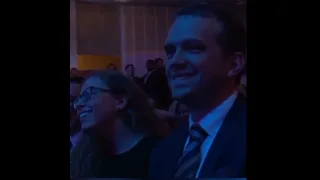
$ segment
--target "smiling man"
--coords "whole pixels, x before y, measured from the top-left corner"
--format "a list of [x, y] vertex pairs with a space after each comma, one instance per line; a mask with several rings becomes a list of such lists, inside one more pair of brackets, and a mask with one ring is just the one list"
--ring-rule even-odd
[[186, 105], [190, 111], [189, 120], [180, 126], [153, 151], [151, 158], [149, 175], [151, 179], [161, 179], [178, 178], [182, 179], [197, 178], [218, 178], [245, 177], [246, 151], [246, 102], [244, 97], [236, 91], [238, 84], [238, 76], [242, 73], [245, 62], [245, 30], [241, 23], [227, 13], [204, 4], [199, 4], [184, 8], [180, 11], [168, 34], [164, 48], [167, 55], [166, 71], [173, 98]]

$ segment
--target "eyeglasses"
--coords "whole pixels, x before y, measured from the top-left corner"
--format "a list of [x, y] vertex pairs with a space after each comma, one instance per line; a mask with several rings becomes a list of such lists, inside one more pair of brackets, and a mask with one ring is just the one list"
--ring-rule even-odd
[[[79, 103], [80, 101], [80, 100], [84, 103], [88, 102], [91, 99], [92, 95], [97, 94], [103, 92], [113, 92], [109, 89], [105, 89], [94, 87], [88, 87], [88, 88], [84, 90], [80, 96], [76, 99], [74, 100], [73, 104], [75, 105]], [[76, 109], [75, 106], [74, 108]]]

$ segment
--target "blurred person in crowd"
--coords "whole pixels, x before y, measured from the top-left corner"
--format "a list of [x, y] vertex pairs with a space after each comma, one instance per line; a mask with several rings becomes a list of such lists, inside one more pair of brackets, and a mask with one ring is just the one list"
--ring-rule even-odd
[[130, 78], [131, 79], [132, 79], [136, 78], [135, 73], [135, 68], [133, 64], [128, 64], [125, 66], [125, 70], [126, 76]]
[[175, 178], [182, 179], [205, 178], [221, 178], [246, 177], [246, 99], [237, 90], [237, 78], [242, 71], [245, 63], [245, 41], [246, 37], [245, 30], [240, 21], [233, 18], [230, 14], [206, 4], [196, 4], [182, 9], [179, 13], [169, 32], [164, 47], [167, 55], [166, 72], [172, 93], [172, 97], [180, 103], [186, 105], [190, 112], [188, 120], [177, 128], [154, 149], [150, 158], [149, 179], [166, 179]]
[[170, 106], [170, 107], [169, 111], [176, 116], [188, 116], [189, 114], [189, 110], [187, 106], [175, 100], [175, 102], [174, 100]]
[[180, 118], [182, 117], [176, 116], [169, 111], [166, 110], [156, 109], [154, 111], [156, 115], [157, 115], [159, 119], [165, 122], [169, 125], [171, 129], [175, 129], [179, 124], [181, 124], [182, 119]]
[[126, 76], [133, 80], [134, 82], [138, 84], [140, 88], [144, 89], [143, 79], [136, 76], [135, 75], [135, 68], [133, 64], [129, 64], [125, 66], [125, 70]]
[[149, 77], [155, 69], [155, 64], [154, 60], [150, 59], [149, 58], [146, 62], [146, 69], [147, 71], [145, 75], [144, 76], [144, 84], [147, 84], [147, 81], [150, 79], [148, 79]]
[[243, 73], [240, 78], [239, 83], [238, 89], [239, 93], [240, 93], [246, 97], [247, 97], [247, 93], [246, 82], [246, 75], [247, 74]]
[[165, 71], [165, 69], [164, 60], [161, 58], [156, 58], [155, 61], [155, 67], [156, 69], [160, 69], [164, 71]]
[[163, 63], [163, 59], [159, 58], [158, 57], [155, 61], [151, 60], [147, 60], [146, 66], [148, 70], [148, 72], [145, 76], [145, 91], [148, 95], [149, 97], [153, 99], [155, 107], [159, 109], [168, 110], [169, 107], [171, 102], [171, 94], [166, 75]]
[[81, 137], [81, 125], [78, 114], [77, 113], [74, 108], [74, 101], [80, 94], [82, 83], [84, 82], [84, 78], [79, 76], [75, 76], [71, 78], [70, 79], [70, 150], [78, 143]]
[[170, 88], [168, 84], [168, 80], [166, 76], [164, 62], [162, 58], [157, 58], [155, 59], [156, 69], [154, 75], [153, 73], [155, 84], [154, 82], [155, 88], [154, 86], [155, 91], [153, 95], [154, 97], [155, 103], [156, 108], [167, 110], [168, 110], [172, 101], [171, 96], [171, 92]]
[[86, 80], [82, 87], [81, 94], [74, 104], [80, 118], [84, 134], [81, 142], [75, 147], [70, 156], [70, 178], [86, 178], [90, 177], [97, 178], [146, 178], [148, 173], [149, 157], [152, 149], [157, 144], [158, 140], [167, 135], [170, 131], [168, 124], [158, 119], [152, 107], [149, 103], [146, 94], [132, 81], [120, 72], [107, 70], [99, 72]]
[[[174, 101], [171, 105], [169, 109], [170, 110], [155, 109], [155, 112], [160, 119], [166, 122], [170, 125], [171, 129], [175, 129], [176, 128], [182, 123], [188, 120], [189, 111], [185, 105], [180, 103], [176, 101]], [[152, 104], [154, 104], [153, 100], [152, 99]]]
[[148, 97], [153, 99], [154, 95], [153, 95], [156, 90], [155, 91], [156, 84], [155, 84], [156, 82], [154, 76], [153, 76], [155, 68], [155, 64], [154, 60], [150, 59], [149, 58], [146, 62], [146, 68], [147, 72], [146, 73], [143, 77], [144, 90]]
[[118, 69], [116, 65], [112, 63], [110, 63], [107, 67], [108, 70], [117, 70]]
[[242, 85], [247, 86], [247, 74], [245, 70], [244, 73], [241, 75], [240, 84], [244, 84]]
[[[160, 119], [168, 123], [172, 129], [174, 129], [180, 125], [182, 123], [188, 120], [189, 111], [187, 107], [183, 104], [179, 103], [178, 101], [174, 101], [171, 105], [169, 109], [170, 110], [155, 109], [155, 112]], [[150, 98], [149, 100], [151, 105], [154, 106], [154, 101]]]
[[[179, 123], [181, 120], [180, 116], [178, 116], [171, 112], [166, 110], [158, 109], [154, 108], [154, 111], [157, 116], [160, 120], [168, 123], [171, 128], [172, 129], [176, 128], [180, 123]], [[149, 98], [149, 103], [153, 108], [155, 105], [155, 103], [153, 99]]]
[[237, 80], [238, 84], [238, 89], [237, 89], [239, 93], [243, 95], [245, 97], [247, 97], [247, 88], [245, 87], [247, 87], [246, 83], [247, 85], [246, 78], [247, 80], [246, 75], [246, 66], [245, 66], [243, 71], [241, 72], [243, 73], [240, 73]]

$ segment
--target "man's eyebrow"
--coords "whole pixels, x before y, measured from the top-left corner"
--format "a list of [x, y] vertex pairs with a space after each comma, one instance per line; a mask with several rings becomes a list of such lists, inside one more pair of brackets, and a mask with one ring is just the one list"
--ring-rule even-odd
[[181, 44], [192, 43], [203, 43], [203, 41], [199, 39], [190, 38], [188, 39], [184, 39], [183, 41], [179, 42], [173, 42], [169, 41], [164, 44], [164, 47], [173, 46], [177, 44]]

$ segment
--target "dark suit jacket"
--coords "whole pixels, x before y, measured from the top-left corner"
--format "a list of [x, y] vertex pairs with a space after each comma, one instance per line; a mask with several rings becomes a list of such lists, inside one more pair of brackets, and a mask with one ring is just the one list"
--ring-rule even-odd
[[[235, 102], [226, 117], [209, 151], [199, 174], [199, 178], [225, 178], [246, 177], [246, 119], [247, 121], [246, 112], [246, 102], [244, 97], [239, 94]], [[188, 121], [180, 125], [170, 136], [163, 140], [151, 154], [149, 172], [149, 178], [154, 179], [167, 179], [172, 178], [176, 170], [178, 159], [181, 157], [186, 140], [189, 134], [189, 130]]]
[[145, 89], [144, 84], [144, 79], [139, 77], [135, 77], [132, 79], [143, 91]]
[[[144, 83], [144, 89], [146, 93], [150, 96], [152, 96], [153, 90], [154, 92], [155, 82], [156, 82], [155, 79], [154, 71], [155, 70], [151, 71], [149, 76], [147, 77], [146, 78], [147, 74], [144, 75], [142, 79], [143, 79]], [[144, 79], [147, 78], [146, 80]]]

